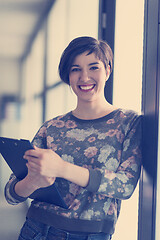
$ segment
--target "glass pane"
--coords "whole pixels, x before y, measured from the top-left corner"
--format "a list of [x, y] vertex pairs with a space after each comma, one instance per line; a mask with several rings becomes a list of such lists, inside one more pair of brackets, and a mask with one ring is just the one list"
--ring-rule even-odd
[[65, 97], [64, 99], [65, 94], [64, 90], [64, 86], [63, 84], [58, 86], [54, 89], [52, 89], [47, 92], [47, 96], [46, 98], [47, 102], [46, 107], [46, 120], [50, 119], [59, 115], [64, 114], [64, 109]]
[[24, 67], [24, 79], [22, 88], [23, 96], [26, 99], [28, 99], [36, 94], [41, 92], [43, 88], [44, 68], [44, 31], [40, 31], [32, 47], [30, 54], [28, 55], [23, 67]]
[[[68, 43], [75, 37], [85, 35], [89, 35], [97, 38], [98, 34], [98, 28], [99, 0], [70, 0], [66, 1], [62, 0], [55, 1], [55, 3], [50, 13], [48, 21], [48, 38], [47, 61], [47, 84], [49, 85], [53, 84], [59, 80], [58, 71], [58, 66], [61, 54]], [[92, 7], [92, 11], [88, 10]]]
[[67, 28], [66, 27], [66, 20], [67, 18], [66, 13], [67, 5], [67, 1], [59, 0], [60, 1], [56, 1], [50, 13], [48, 20], [48, 37], [47, 56], [47, 84], [50, 85], [58, 81], [59, 80], [58, 71], [58, 66], [59, 60], [65, 45]]
[[31, 100], [26, 102], [26, 103], [22, 105], [21, 110], [21, 123], [22, 123], [20, 127], [21, 136], [22, 136], [27, 139], [32, 140], [33, 137], [40, 127], [42, 123], [42, 99], [40, 98], [36, 98], [38, 99], [31, 99]]
[[30, 82], [30, 92], [32, 92], [32, 94], [38, 93], [42, 91], [43, 87], [44, 69], [44, 33], [43, 28], [39, 33], [32, 47], [30, 59], [29, 66], [29, 77], [28, 82]]
[[64, 114], [74, 109], [76, 105], [76, 97], [74, 93], [71, 90], [68, 85], [64, 84], [62, 84], [52, 89], [47, 92], [47, 96], [46, 98], [47, 102], [46, 109], [46, 120], [48, 120], [59, 115]]
[[80, 0], [82, 1], [76, 0], [69, 0], [68, 2], [68, 6], [67, 20], [66, 24], [68, 27], [67, 35], [68, 37], [68, 41], [71, 41], [73, 38], [84, 35], [91, 36], [97, 38], [98, 34], [98, 30], [99, 8], [99, 0]]
[[35, 95], [40, 94], [43, 89], [44, 67], [44, 33], [43, 29], [42, 29], [37, 36], [33, 45], [30, 53], [26, 59], [23, 66], [23, 79], [21, 96], [24, 100], [24, 102], [22, 106], [21, 107], [21, 135], [25, 138], [32, 139], [34, 133], [37, 131], [41, 124], [42, 114], [42, 99], [35, 98]]

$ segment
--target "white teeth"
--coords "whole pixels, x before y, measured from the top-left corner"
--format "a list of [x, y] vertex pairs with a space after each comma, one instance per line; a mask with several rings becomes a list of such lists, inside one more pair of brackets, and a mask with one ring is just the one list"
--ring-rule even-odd
[[93, 88], [94, 86], [95, 85], [91, 85], [87, 86], [88, 85], [84, 86], [85, 85], [81, 86], [80, 85], [80, 89], [85, 90], [89, 90]]

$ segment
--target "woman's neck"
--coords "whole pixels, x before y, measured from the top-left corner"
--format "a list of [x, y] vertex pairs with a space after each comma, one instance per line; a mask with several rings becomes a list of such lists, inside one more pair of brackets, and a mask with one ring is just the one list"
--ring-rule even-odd
[[96, 105], [91, 103], [85, 104], [77, 104], [77, 106], [72, 112], [73, 115], [78, 118], [83, 119], [94, 119], [102, 117], [117, 109], [117, 108], [110, 104], [106, 101], [102, 104], [96, 104]]

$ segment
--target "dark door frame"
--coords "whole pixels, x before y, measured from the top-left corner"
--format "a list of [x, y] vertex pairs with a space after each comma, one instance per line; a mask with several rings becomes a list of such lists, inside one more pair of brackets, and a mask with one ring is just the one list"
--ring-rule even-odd
[[156, 199], [157, 177], [158, 137], [159, 106], [159, 90], [160, 76], [158, 76], [158, 49], [158, 39], [159, 35], [158, 18], [159, 0], [145, 0], [144, 25], [144, 43], [143, 66], [143, 76], [142, 99], [142, 111], [144, 115], [143, 128], [143, 168], [140, 183], [139, 206], [139, 217], [138, 236], [138, 240], [155, 240], [156, 206]]
[[[99, 0], [99, 24], [98, 35], [99, 39], [105, 40], [110, 46], [114, 54], [114, 47], [115, 29], [115, 18], [116, 4], [116, 0]], [[112, 103], [113, 99], [113, 73], [111, 73], [111, 75], [109, 79], [106, 83], [105, 90], [105, 96], [108, 102], [111, 103]]]

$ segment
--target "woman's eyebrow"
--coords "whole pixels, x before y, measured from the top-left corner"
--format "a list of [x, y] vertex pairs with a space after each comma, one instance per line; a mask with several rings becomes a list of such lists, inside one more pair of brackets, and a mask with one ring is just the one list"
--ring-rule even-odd
[[76, 64], [74, 64], [70, 67], [80, 67], [80, 65]]
[[[95, 64], [99, 64], [99, 62], [92, 62], [94, 63], [89, 63], [88, 66], [95, 65]], [[74, 64], [70, 67], [80, 67], [80, 65], [76, 64]]]
[[92, 65], [99, 64], [99, 62], [95, 62], [88, 64], [89, 66]]

